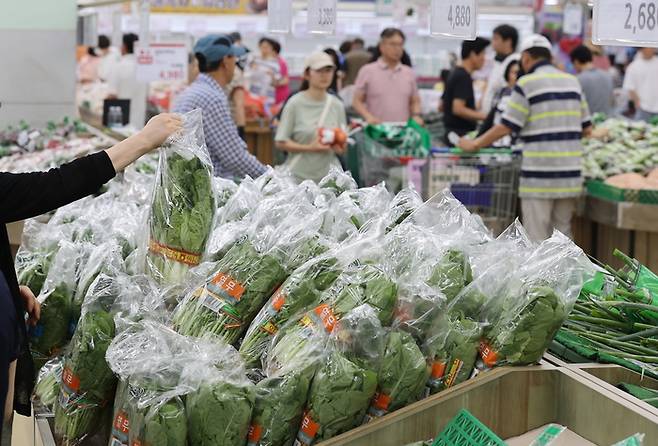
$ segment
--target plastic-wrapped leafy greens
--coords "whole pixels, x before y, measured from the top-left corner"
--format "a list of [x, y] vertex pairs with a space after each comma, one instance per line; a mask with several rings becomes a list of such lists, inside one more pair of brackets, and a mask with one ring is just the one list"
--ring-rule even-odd
[[31, 349], [37, 360], [46, 359], [57, 354], [70, 338], [74, 314], [73, 307], [73, 298], [78, 276], [78, 266], [84, 251], [71, 242], [62, 241], [59, 250], [56, 255], [38, 300], [41, 305], [41, 317], [38, 323], [29, 330]]
[[56, 401], [59, 394], [63, 367], [63, 357], [55, 357], [44, 364], [44, 366], [39, 370], [34, 391], [34, 400], [52, 410], [52, 408]]
[[341, 319], [347, 313], [364, 304], [368, 304], [376, 313], [383, 326], [389, 326], [392, 320], [397, 298], [398, 289], [396, 284], [386, 272], [378, 266], [370, 264], [360, 264], [356, 263], [348, 266], [341, 274], [332, 287], [327, 290], [321, 297], [321, 302], [328, 306], [337, 319]]
[[482, 333], [481, 324], [468, 319], [455, 319], [445, 318], [438, 326], [434, 335], [423, 345], [431, 367], [431, 375], [427, 381], [426, 394], [434, 394], [465, 381], [470, 378], [478, 356], [478, 350]]
[[[266, 224], [267, 220], [259, 218], [254, 220], [265, 223], [254, 226], [249, 235], [233, 246], [222, 260], [217, 263], [204, 285], [196, 289], [181, 302], [174, 315], [174, 325], [177, 331], [185, 335], [200, 336], [206, 333], [214, 334], [234, 345], [244, 333], [265, 302], [292, 271], [302, 263], [328, 249], [316, 235], [312, 228], [320, 225], [320, 216], [308, 213], [313, 211], [313, 206], [306, 202], [294, 203], [279, 207], [274, 213], [269, 206], [264, 206], [263, 211], [269, 215], [280, 214], [278, 225]], [[274, 204], [278, 199], [273, 197], [269, 199]]]
[[311, 319], [302, 316], [300, 320], [295, 319], [276, 336], [267, 354], [264, 366], [266, 377], [256, 385], [256, 399], [251, 428], [250, 426], [248, 446], [288, 446], [292, 445], [301, 422], [312, 379], [317, 368], [325, 356], [326, 345], [329, 335], [324, 326]]
[[[225, 353], [221, 356], [222, 364], [218, 365], [205, 360], [201, 364], [190, 361], [189, 366], [183, 372], [180, 383], [194, 389], [186, 396], [185, 407], [187, 415], [189, 444], [197, 446], [244, 446], [246, 443], [255, 400], [255, 387], [246, 377], [244, 366], [236, 350], [227, 347]], [[210, 356], [217, 360], [216, 353]]]
[[427, 280], [428, 285], [434, 287], [443, 293], [449, 302], [453, 300], [461, 290], [473, 280], [472, 273], [468, 256], [462, 251], [454, 249], [448, 249], [443, 255], [437, 264], [433, 268], [430, 276]]
[[268, 254], [260, 254], [246, 237], [231, 248], [224, 258], [217, 264], [213, 274], [202, 287], [196, 289], [181, 302], [175, 311], [174, 318], [174, 327], [181, 334], [198, 337], [208, 333], [219, 336], [227, 342], [233, 344], [239, 339], [251, 320], [260, 309], [264, 301], [285, 278], [285, 271], [275, 256]]
[[144, 291], [128, 276], [109, 276], [101, 273], [92, 284], [85, 299], [80, 320], [74, 334], [69, 352], [65, 355], [61, 389], [55, 408], [55, 434], [66, 445], [76, 445], [98, 431], [100, 421], [110, 408], [108, 404], [114, 394], [116, 378], [105, 359], [105, 354], [116, 332], [114, 314], [122, 308], [122, 301], [130, 302], [139, 299]]
[[150, 275], [163, 284], [173, 284], [181, 282], [189, 267], [198, 265], [205, 250], [206, 242], [212, 228], [216, 206], [211, 181], [213, 171], [203, 134], [201, 110], [194, 110], [184, 115], [184, 131], [180, 134], [172, 135], [165, 143], [160, 153], [160, 158], [152, 200], [149, 222], [150, 235], [147, 269]]
[[102, 272], [109, 273], [120, 270], [123, 264], [122, 253], [122, 247], [117, 244], [114, 240], [112, 240], [94, 247], [91, 251], [88, 258], [84, 266], [80, 272], [80, 279], [73, 298], [73, 303], [75, 308], [75, 312], [79, 314], [79, 311], [82, 306], [85, 297], [90, 286], [96, 278]]
[[328, 357], [317, 371], [310, 388], [306, 410], [297, 437], [296, 445], [311, 445], [347, 431], [361, 424], [377, 388], [377, 375], [384, 349], [385, 335], [375, 311], [367, 304], [355, 309], [339, 321], [332, 334], [332, 344], [329, 348]]
[[237, 191], [239, 186], [232, 180], [219, 177], [214, 177], [212, 180], [213, 189], [215, 193], [217, 202], [216, 203], [218, 209], [220, 209], [226, 205], [229, 200]]
[[389, 232], [395, 227], [404, 221], [417, 209], [423, 205], [423, 200], [416, 190], [412, 188], [405, 188], [396, 195], [390, 203], [383, 222], [385, 226], [385, 232]]
[[320, 187], [331, 191], [336, 196], [340, 196], [343, 192], [355, 190], [359, 187], [356, 182], [352, 177], [350, 173], [336, 167], [331, 167], [328, 174], [320, 181], [319, 185]]
[[22, 248], [20, 248], [16, 256], [15, 262], [18, 279], [19, 284], [28, 287], [35, 295], [39, 295], [45, 282], [54, 253], [52, 252], [29, 252]]
[[261, 355], [265, 352], [271, 340], [278, 332], [280, 327], [287, 323], [295, 314], [311, 306], [319, 303], [321, 294], [333, 284], [340, 274], [340, 267], [338, 259], [331, 253], [309, 260], [306, 264], [296, 270], [277, 290], [271, 297], [252, 322], [240, 346], [240, 353], [245, 360], [248, 366], [258, 366]]
[[425, 385], [430, 374], [429, 368], [423, 354], [411, 335], [401, 331], [393, 330], [388, 333], [386, 348], [378, 375], [378, 390], [368, 411], [368, 420], [382, 416], [421, 399]]
[[422, 282], [413, 283], [413, 282], [400, 288], [392, 326], [410, 334], [420, 346], [424, 343], [432, 333], [432, 329], [436, 327], [437, 321], [441, 318], [446, 306], [446, 299], [444, 295]]
[[194, 357], [195, 347], [192, 340], [179, 335], [166, 327], [150, 321], [143, 321], [138, 323], [129, 324], [127, 329], [114, 339], [106, 354], [107, 360], [113, 370], [120, 378], [115, 399], [111, 436], [109, 446], [128, 445], [142, 445], [185, 446], [187, 442], [187, 421], [182, 396], [191, 390], [187, 387], [178, 384], [184, 367]]
[[488, 329], [481, 347], [481, 354], [486, 365], [491, 367], [504, 364], [517, 365], [531, 364], [538, 361], [573, 307], [583, 284], [593, 275], [594, 269], [581, 250], [567, 237], [556, 231], [553, 235], [538, 246], [524, 264], [514, 275], [507, 288], [504, 298], [497, 300], [496, 305], [489, 309], [487, 316], [492, 325]]

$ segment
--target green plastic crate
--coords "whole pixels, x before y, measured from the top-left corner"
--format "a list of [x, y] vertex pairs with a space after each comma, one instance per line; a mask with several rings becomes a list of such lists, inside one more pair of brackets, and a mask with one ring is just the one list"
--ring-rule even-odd
[[434, 441], [433, 446], [505, 446], [505, 442], [497, 436], [468, 411], [463, 408], [449, 423]]
[[605, 183], [599, 180], [589, 180], [586, 184], [588, 194], [591, 196], [611, 201], [620, 202], [631, 202], [645, 204], [658, 204], [658, 190], [636, 190], [622, 189]]

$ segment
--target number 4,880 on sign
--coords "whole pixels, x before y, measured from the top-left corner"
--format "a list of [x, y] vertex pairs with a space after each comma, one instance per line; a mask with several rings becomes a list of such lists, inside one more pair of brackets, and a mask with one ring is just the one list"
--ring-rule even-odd
[[594, 5], [593, 28], [593, 41], [598, 44], [617, 45], [653, 46], [658, 47], [658, 0], [597, 0]]
[[430, 32], [432, 36], [441, 37], [474, 40], [477, 35], [477, 19], [476, 0], [432, 0], [431, 7], [431, 13]]

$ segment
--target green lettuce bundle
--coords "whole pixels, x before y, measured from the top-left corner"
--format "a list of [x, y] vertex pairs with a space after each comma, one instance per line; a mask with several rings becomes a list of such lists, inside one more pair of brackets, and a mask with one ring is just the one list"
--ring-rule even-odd
[[335, 282], [340, 272], [337, 258], [327, 255], [309, 261], [303, 266], [298, 269], [281, 285], [255, 317], [246, 333], [239, 350], [247, 365], [258, 366], [261, 357], [280, 328], [284, 325], [297, 313], [313, 305], [319, 304], [321, 294]]
[[368, 419], [377, 418], [422, 399], [424, 388], [430, 373], [425, 357], [411, 335], [401, 331], [393, 330], [388, 334], [386, 347], [378, 377], [378, 390], [368, 411]]
[[256, 384], [256, 399], [251, 427], [250, 428], [248, 446], [291, 446], [294, 440], [301, 422], [313, 377], [318, 367], [325, 357], [326, 345], [329, 335], [323, 326], [301, 316], [300, 320], [294, 320], [277, 335], [267, 353], [264, 366], [265, 378]]
[[491, 367], [499, 365], [525, 365], [536, 363], [541, 357], [573, 307], [583, 285], [593, 274], [593, 267], [584, 254], [569, 238], [555, 230], [553, 235], [536, 247], [524, 265], [515, 272], [508, 284], [505, 295], [494, 301], [486, 313], [490, 323], [481, 346], [481, 354], [485, 365]]
[[269, 254], [260, 254], [248, 239], [243, 239], [231, 248], [224, 258], [213, 267], [214, 272], [204, 285], [190, 293], [178, 306], [174, 315], [174, 327], [180, 334], [197, 337], [207, 334], [214, 334], [232, 345], [238, 341], [260, 309], [265, 301], [286, 277], [286, 272], [277, 258]]
[[316, 373], [310, 388], [307, 405], [297, 437], [298, 444], [311, 445], [333, 437], [360, 425], [363, 420], [377, 389], [377, 378], [384, 347], [384, 334], [376, 311], [368, 305], [361, 305], [340, 320], [332, 333], [332, 345], [329, 349], [329, 355]]
[[482, 329], [480, 324], [469, 319], [451, 319], [446, 317], [439, 325], [435, 334], [427, 342], [424, 347], [431, 367], [431, 375], [427, 381], [426, 394], [434, 394], [470, 379], [478, 357], [478, 350], [482, 333]]
[[203, 132], [201, 110], [195, 110], [183, 115], [184, 131], [180, 134], [171, 136], [165, 143], [161, 151], [149, 218], [149, 241], [148, 245], [147, 272], [162, 284], [176, 284], [182, 281], [189, 267], [198, 265], [205, 250], [206, 242], [212, 229], [216, 206], [212, 184], [213, 168], [205, 144]]

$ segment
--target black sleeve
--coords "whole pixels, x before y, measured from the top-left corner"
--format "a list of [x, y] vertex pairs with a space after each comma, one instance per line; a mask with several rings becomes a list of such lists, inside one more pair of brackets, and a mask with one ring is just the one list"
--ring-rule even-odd
[[25, 173], [21, 174], [0, 173], [0, 223], [8, 223], [34, 217], [61, 207], [98, 191], [100, 187], [116, 175], [114, 168], [105, 150], [95, 154], [87, 156], [46, 172]]
[[473, 87], [471, 78], [464, 73], [457, 73], [453, 81], [453, 99], [461, 99], [467, 101], [473, 95], [472, 91]]
[[481, 136], [493, 127], [498, 104], [494, 104], [488, 114], [486, 119], [482, 123], [479, 129], [478, 133], [478, 137]]

